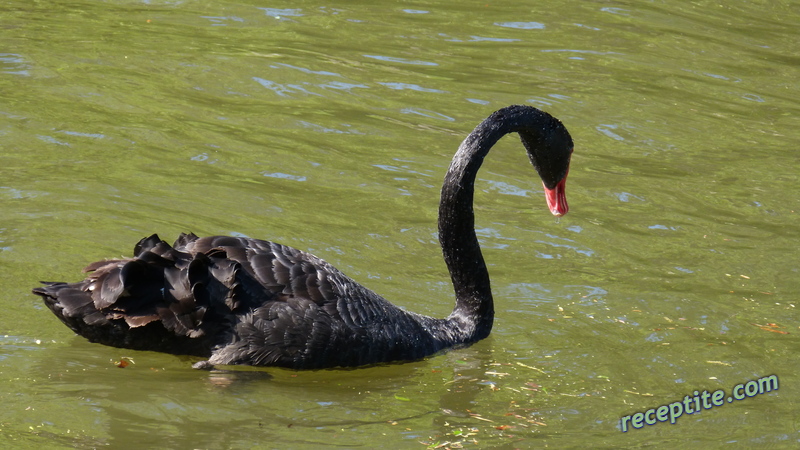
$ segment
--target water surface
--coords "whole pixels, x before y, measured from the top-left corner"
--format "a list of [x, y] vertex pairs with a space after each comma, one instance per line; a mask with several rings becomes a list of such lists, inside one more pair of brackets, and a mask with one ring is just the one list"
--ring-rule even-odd
[[[798, 440], [798, 257], [798, 61], [800, 8], [788, 2], [557, 2], [519, 3], [407, 2], [380, 5], [188, 1], [32, 3], [12, 0], [4, 6], [0, 60], [0, 286], [1, 439], [10, 447], [313, 448], [324, 444], [345, 447], [630, 447], [663, 445], [795, 447]], [[476, 345], [418, 362], [353, 370], [203, 372], [190, 370], [192, 359], [91, 345], [59, 323], [29, 291], [40, 280], [78, 281], [87, 262], [130, 254], [137, 240], [154, 232], [171, 241], [182, 231], [266, 238], [315, 253], [386, 298], [410, 310], [444, 317], [452, 307], [452, 292], [436, 238], [436, 211], [441, 179], [458, 144], [479, 121], [498, 108], [515, 103], [534, 105], [562, 119], [577, 143], [567, 189], [571, 213], [556, 220], [546, 210], [541, 186], [514, 137], [503, 139], [483, 164], [476, 192], [477, 225], [495, 291], [497, 318], [492, 336]], [[775, 373], [780, 390], [624, 433], [619, 428], [621, 417], [681, 400], [695, 391], [716, 391]], [[114, 363], [125, 356], [135, 363], [121, 370]]]

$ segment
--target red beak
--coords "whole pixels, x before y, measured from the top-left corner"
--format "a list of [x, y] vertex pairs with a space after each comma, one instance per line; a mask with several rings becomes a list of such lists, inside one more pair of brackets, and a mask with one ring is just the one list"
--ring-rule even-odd
[[565, 215], [568, 211], [568, 207], [565, 192], [566, 175], [555, 187], [554, 189], [548, 189], [545, 185], [544, 189], [548, 207], [552, 214], [559, 217]]

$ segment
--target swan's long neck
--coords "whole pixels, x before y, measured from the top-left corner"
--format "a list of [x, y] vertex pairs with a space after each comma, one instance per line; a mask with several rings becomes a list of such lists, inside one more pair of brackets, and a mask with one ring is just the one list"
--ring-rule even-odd
[[[526, 147], [537, 147], [553, 119], [561, 127], [559, 122], [547, 114], [530, 107], [509, 107], [497, 112], [485, 120], [463, 141], [455, 155], [446, 175], [441, 195], [439, 214], [439, 236], [446, 264], [450, 272], [456, 296], [456, 306], [449, 319], [454, 322], [466, 340], [476, 340], [487, 336], [491, 330], [494, 316], [494, 308], [489, 276], [475, 231], [473, 205], [474, 184], [476, 176], [484, 158], [495, 143], [507, 133], [519, 132]], [[538, 162], [531, 156], [534, 166], [539, 170]]]

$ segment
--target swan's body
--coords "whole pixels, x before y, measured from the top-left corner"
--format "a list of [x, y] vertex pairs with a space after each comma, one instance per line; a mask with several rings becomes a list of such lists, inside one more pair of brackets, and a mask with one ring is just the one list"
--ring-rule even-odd
[[303, 369], [361, 365], [422, 358], [446, 348], [478, 341], [491, 332], [494, 314], [489, 278], [475, 233], [472, 203], [475, 177], [485, 155], [503, 135], [517, 131], [543, 181], [549, 207], [555, 216], [567, 213], [564, 189], [573, 143], [564, 125], [548, 114], [528, 106], [511, 106], [497, 111], [479, 125], [461, 144], [445, 177], [439, 211], [439, 237], [457, 297], [455, 309], [446, 319], [436, 319], [402, 310], [313, 255], [268, 241], [222, 236], [199, 238], [192, 234], [182, 234], [172, 246], [153, 235], [138, 242], [132, 259], [100, 261], [87, 266], [90, 277], [78, 283], [49, 283], [33, 290], [66, 325], [91, 341], [118, 347], [208, 357], [196, 367], [231, 364], [278, 366]]

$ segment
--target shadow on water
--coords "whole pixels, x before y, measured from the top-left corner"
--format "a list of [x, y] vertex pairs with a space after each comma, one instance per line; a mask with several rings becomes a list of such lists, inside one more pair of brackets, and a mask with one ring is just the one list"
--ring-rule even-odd
[[[487, 348], [469, 347], [446, 352], [423, 361], [360, 368], [311, 371], [226, 366], [209, 371], [190, 369], [195, 358], [111, 348], [89, 343], [77, 336], [68, 340], [68, 346], [52, 343], [38, 344], [30, 373], [47, 374], [44, 379], [29, 379], [24, 382], [27, 392], [38, 400], [28, 411], [34, 432], [26, 438], [32, 442], [45, 441], [67, 446], [89, 447], [164, 446], [175, 448], [224, 448], [259, 445], [279, 433], [281, 446], [356, 445], [363, 439], [363, 431], [375, 426], [406, 435], [405, 439], [418, 443], [429, 438], [413, 431], [422, 422], [442, 431], [474, 428], [475, 420], [485, 420], [477, 412], [480, 394], [495, 388], [485, 377], [493, 370], [491, 353]], [[61, 404], [58, 410], [41, 405]]]

